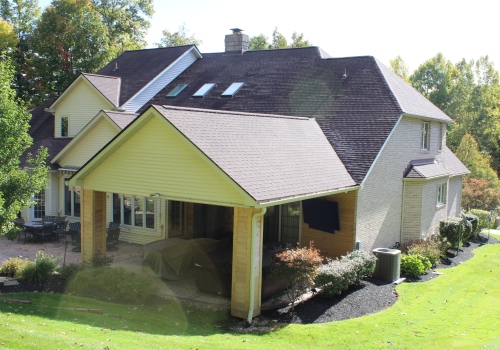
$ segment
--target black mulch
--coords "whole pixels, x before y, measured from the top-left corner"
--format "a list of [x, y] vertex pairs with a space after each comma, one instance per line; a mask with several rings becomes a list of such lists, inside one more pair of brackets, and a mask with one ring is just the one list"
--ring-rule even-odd
[[[287, 308], [263, 311], [262, 316], [275, 321], [283, 323], [295, 323], [299, 324], [320, 323], [344, 320], [378, 312], [394, 304], [397, 300], [397, 296], [394, 284], [370, 278], [363, 281], [361, 286], [351, 288], [346, 292], [341, 295], [334, 298], [324, 298], [320, 294], [305, 302], [295, 307], [294, 313]], [[480, 234], [480, 238], [468, 242], [465, 246], [461, 248], [458, 256], [455, 249], [448, 250], [447, 258], [442, 260], [435, 269], [451, 267], [455, 266], [469, 259], [473, 256], [473, 250], [479, 246], [485, 244], [487, 240], [487, 236]], [[419, 282], [429, 280], [438, 276], [433, 269], [419, 278], [407, 278], [407, 282]], [[497, 239], [490, 237], [490, 243], [498, 243]]]

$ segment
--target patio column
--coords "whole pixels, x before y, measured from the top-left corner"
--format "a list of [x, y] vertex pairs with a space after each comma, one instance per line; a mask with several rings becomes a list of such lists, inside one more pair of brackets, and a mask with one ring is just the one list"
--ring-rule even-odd
[[[253, 317], [260, 315], [261, 299], [262, 267], [262, 256], [263, 216], [256, 216], [252, 226], [252, 215], [260, 213], [262, 209], [234, 207], [233, 239], [232, 280], [231, 305], [231, 315], [245, 319], [247, 319], [250, 308], [250, 287], [252, 283], [254, 288], [253, 305]], [[251, 273], [250, 268], [251, 264], [252, 240], [252, 236], [254, 237], [253, 244], [254, 242], [253, 250], [255, 262], [254, 269], [254, 277], [253, 282], [250, 278]]]
[[94, 258], [97, 253], [106, 254], [106, 193], [90, 190], [82, 189], [82, 199], [81, 203], [82, 207], [81, 224], [81, 261], [88, 264], [90, 260]]

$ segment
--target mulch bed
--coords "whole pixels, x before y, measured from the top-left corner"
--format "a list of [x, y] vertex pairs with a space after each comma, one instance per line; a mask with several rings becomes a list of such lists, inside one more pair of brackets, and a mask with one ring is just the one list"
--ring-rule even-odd
[[[333, 321], [339, 321], [358, 317], [382, 311], [395, 303], [397, 299], [397, 295], [394, 284], [371, 278], [363, 279], [362, 285], [353, 287], [341, 295], [333, 298], [325, 298], [320, 294], [307, 301], [302, 304], [296, 306], [293, 313], [289, 307], [276, 310], [263, 311], [262, 316], [271, 320], [282, 323], [294, 323], [299, 324], [322, 323]], [[456, 266], [472, 257], [474, 249], [487, 242], [487, 236], [480, 234], [479, 238], [468, 242], [465, 246], [461, 248], [458, 256], [455, 249], [450, 249], [447, 254], [447, 258], [442, 260], [435, 269], [446, 268]], [[406, 282], [420, 282], [429, 280], [435, 278], [440, 275], [434, 273], [434, 269], [419, 278], [407, 278]], [[497, 239], [490, 237], [490, 243], [498, 243]]]

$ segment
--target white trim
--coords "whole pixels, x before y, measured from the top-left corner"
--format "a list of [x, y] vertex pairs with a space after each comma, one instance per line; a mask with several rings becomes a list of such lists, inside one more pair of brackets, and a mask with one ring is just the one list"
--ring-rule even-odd
[[360, 189], [363, 189], [365, 183], [370, 174], [378, 160], [380, 156], [384, 150], [391, 137], [394, 133], [399, 124], [403, 117], [403, 114], [401, 114], [398, 120], [394, 126], [390, 133], [385, 140], [380, 150], [365, 176], [361, 184], [360, 185]]
[[[182, 59], [193, 51], [194, 51], [194, 55], [198, 58], [202, 58], [202, 57], [201, 53], [197, 50], [196, 46], [193, 46], [193, 47], [180, 56], [155, 77], [151, 80], [130, 98], [126, 102], [121, 104], [120, 107], [122, 108], [131, 102], [139, 96], [148, 88], [153, 84], [162, 76], [169, 70], [177, 64]], [[152, 97], [158, 93], [160, 91], [157, 91]]]

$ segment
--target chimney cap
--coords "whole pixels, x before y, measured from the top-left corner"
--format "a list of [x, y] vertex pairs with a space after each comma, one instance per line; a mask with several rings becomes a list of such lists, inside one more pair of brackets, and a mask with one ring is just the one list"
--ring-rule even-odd
[[244, 29], [236, 28], [232, 28], [230, 29], [233, 33], [234, 34], [240, 34], [243, 30]]

